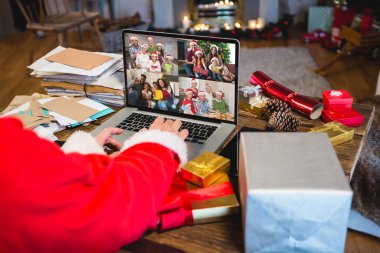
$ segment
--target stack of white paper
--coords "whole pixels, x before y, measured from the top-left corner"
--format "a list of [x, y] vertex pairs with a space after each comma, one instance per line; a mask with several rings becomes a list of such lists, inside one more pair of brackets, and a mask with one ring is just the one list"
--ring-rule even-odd
[[66, 48], [59, 46], [53, 50], [27, 67], [33, 70], [32, 75], [44, 80], [40, 83], [46, 90], [49, 95], [58, 95], [81, 96], [85, 96], [103, 103], [113, 106], [123, 106], [125, 102], [124, 91], [124, 76], [120, 71], [123, 67], [122, 55], [109, 53], [94, 53], [111, 58], [102, 64], [91, 69], [87, 69], [83, 67], [76, 67], [67, 65], [60, 63], [47, 60], [47, 58], [54, 56], [58, 53], [62, 53]]

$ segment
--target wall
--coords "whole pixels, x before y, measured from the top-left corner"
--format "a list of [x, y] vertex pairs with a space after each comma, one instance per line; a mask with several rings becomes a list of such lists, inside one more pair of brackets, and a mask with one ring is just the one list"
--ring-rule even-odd
[[290, 14], [295, 15], [294, 24], [303, 23], [307, 22], [308, 8], [317, 4], [317, 0], [288, 0]]
[[[118, 19], [133, 15], [138, 11], [140, 14], [143, 21], [150, 21], [150, 16], [149, 5], [150, 1], [148, 0], [137, 0], [139, 1], [131, 0], [115, 0], [114, 2], [114, 6], [115, 18]], [[151, 0], [154, 2], [161, 2], [162, 0], [157, 1]]]
[[244, 22], [246, 23], [249, 21], [247, 20], [255, 19], [259, 17], [259, 6], [260, 0], [244, 0]]

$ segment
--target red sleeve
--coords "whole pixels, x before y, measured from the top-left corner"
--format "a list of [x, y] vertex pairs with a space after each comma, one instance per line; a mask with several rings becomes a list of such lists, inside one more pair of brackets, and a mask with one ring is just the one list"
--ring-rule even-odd
[[60, 148], [51, 142], [38, 138], [33, 132], [24, 130], [17, 119], [0, 119], [0, 202], [6, 208], [0, 208], [0, 252], [25, 252], [31, 249], [36, 252], [116, 252], [122, 246], [139, 238], [150, 225], [166, 195], [172, 179], [179, 164], [177, 154], [170, 149], [157, 143], [142, 143], [131, 146], [114, 159], [104, 155], [82, 155], [78, 153], [64, 154]]

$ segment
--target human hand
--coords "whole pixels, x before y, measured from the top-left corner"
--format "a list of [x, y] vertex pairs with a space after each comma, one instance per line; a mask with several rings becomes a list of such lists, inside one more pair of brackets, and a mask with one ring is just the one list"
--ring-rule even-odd
[[121, 143], [111, 136], [114, 135], [119, 135], [123, 133], [124, 132], [122, 129], [118, 128], [106, 128], [102, 130], [95, 138], [99, 145], [103, 147], [106, 144], [110, 144], [114, 146], [119, 150], [121, 149], [122, 145]]
[[[187, 129], [183, 129], [179, 131], [180, 128], [182, 124], [180, 120], [175, 120], [175, 121], [168, 119], [165, 121], [163, 117], [157, 117], [150, 127], [149, 126], [149, 130], [153, 130], [156, 129], [173, 133], [180, 137], [181, 139], [185, 140], [189, 133]], [[145, 130], [146, 132], [146, 129], [143, 129], [143, 131]]]

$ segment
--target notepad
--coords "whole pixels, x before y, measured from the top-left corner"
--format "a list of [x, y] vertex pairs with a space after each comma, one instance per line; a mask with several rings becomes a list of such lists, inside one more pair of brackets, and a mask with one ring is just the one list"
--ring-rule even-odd
[[107, 56], [87, 51], [79, 50], [71, 48], [68, 48], [64, 50], [50, 56], [46, 58], [46, 60], [78, 68], [87, 70], [91, 70], [98, 66], [99, 66], [113, 59], [112, 57]]

